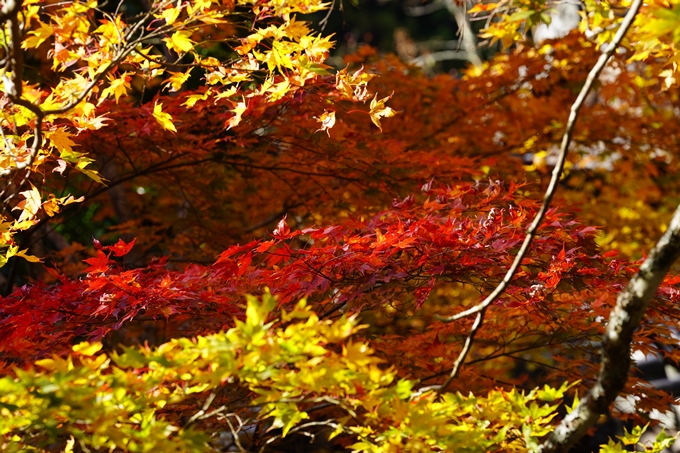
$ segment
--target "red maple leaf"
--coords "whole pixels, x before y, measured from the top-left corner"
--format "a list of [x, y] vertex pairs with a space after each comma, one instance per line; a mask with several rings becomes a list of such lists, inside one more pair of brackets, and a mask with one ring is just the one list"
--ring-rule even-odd
[[136, 238], [129, 243], [125, 243], [122, 239], [119, 239], [117, 243], [113, 245], [104, 247], [104, 249], [109, 250], [117, 257], [121, 257], [127, 255], [131, 250], [135, 244]]

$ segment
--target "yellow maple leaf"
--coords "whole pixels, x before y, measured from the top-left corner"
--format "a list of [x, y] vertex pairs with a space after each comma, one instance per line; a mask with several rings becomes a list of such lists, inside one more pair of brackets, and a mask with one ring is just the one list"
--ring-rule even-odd
[[393, 96], [391, 95], [379, 100], [377, 98], [377, 93], [371, 102], [370, 106], [370, 110], [369, 114], [372, 121], [382, 132], [382, 126], [381, 128], [380, 118], [385, 117], [391, 117], [398, 113], [391, 108], [385, 106], [385, 102], [389, 100]]
[[50, 140], [51, 145], [55, 148], [61, 153], [73, 153], [73, 146], [76, 146], [76, 143], [71, 140], [72, 135], [66, 131], [62, 129], [57, 129], [53, 131], [45, 132], [45, 137]]
[[224, 15], [216, 11], [211, 12], [207, 12], [205, 15], [197, 17], [199, 18], [197, 19], [206, 24], [216, 25], [217, 24], [223, 24], [228, 23], [223, 19]]
[[282, 28], [285, 28], [285, 32], [288, 37], [293, 40], [298, 41], [304, 36], [306, 36], [310, 33], [310, 29], [307, 22], [301, 21], [297, 21], [295, 16], [292, 16], [287, 24], [283, 24]]
[[321, 124], [321, 128], [315, 132], [322, 131], [326, 131], [330, 138], [330, 130], [335, 124], [336, 119], [335, 118], [335, 111], [326, 111], [317, 119]]
[[72, 347], [73, 351], [89, 357], [94, 355], [102, 349], [102, 343], [97, 342], [93, 343], [86, 342], [82, 342]]
[[167, 25], [171, 25], [175, 22], [179, 15], [181, 11], [181, 8], [176, 8], [172, 7], [163, 11], [160, 16], [161, 18], [165, 19]]
[[116, 17], [114, 22], [108, 20], [104, 20], [101, 26], [96, 29], [94, 32], [100, 34], [103, 39], [103, 48], [108, 48], [115, 44], [122, 44], [123, 30], [125, 26], [120, 15]]
[[101, 128], [106, 125], [106, 121], [111, 119], [107, 117], [103, 116], [92, 117], [94, 118], [75, 117], [70, 120], [74, 123], [74, 126], [80, 130], [88, 129], [89, 130], [96, 130]]
[[36, 187], [31, 184], [31, 189], [20, 192], [20, 195], [24, 196], [25, 199], [18, 203], [12, 210], [20, 210], [22, 211], [18, 221], [19, 222], [32, 219], [36, 215], [40, 208], [42, 203], [40, 193]]
[[38, 48], [41, 44], [54, 35], [54, 30], [52, 26], [39, 21], [40, 27], [36, 29], [29, 32], [27, 37], [23, 41], [21, 46], [23, 49]]
[[300, 40], [300, 44], [311, 61], [318, 62], [323, 62], [327, 58], [329, 50], [334, 47], [334, 43], [331, 41], [332, 35], [324, 37], [320, 36], [303, 36]]
[[86, 161], [82, 161], [77, 164], [75, 168], [79, 170], [84, 174], [95, 181], [101, 184], [104, 184], [104, 180], [99, 174], [96, 170], [93, 170], [85, 168], [91, 163]]
[[193, 68], [189, 68], [185, 73], [178, 72], [176, 73], [172, 73], [172, 76], [167, 80], [164, 83], [168, 84], [172, 88], [168, 91], [174, 92], [178, 91], [182, 86], [189, 78], [191, 74]]
[[230, 87], [230, 88], [224, 91], [219, 92], [218, 94], [214, 96], [214, 100], [217, 101], [221, 99], [227, 99], [231, 97], [237, 93], [237, 88], [235, 87]]
[[227, 129], [231, 129], [233, 127], [237, 126], [240, 122], [242, 118], [242, 114], [247, 110], [247, 106], [244, 97], [243, 101], [238, 103], [232, 111], [235, 115], [227, 121]]
[[102, 103], [106, 98], [113, 94], [115, 98], [116, 103], [118, 103], [120, 97], [126, 94], [130, 86], [131, 76], [126, 72], [116, 79], [110, 78], [110, 83], [108, 87], [103, 90], [99, 101], [98, 105]]
[[163, 129], [172, 131], [173, 132], [177, 132], [177, 131], [172, 121], [172, 116], [167, 113], [162, 111], [162, 104], [157, 102], [154, 106], [153, 115], [154, 117], [163, 128]]
[[25, 250], [18, 251], [15, 256], [18, 256], [23, 258], [28, 261], [33, 263], [37, 263], [42, 262], [42, 259], [32, 255], [28, 254], [28, 249], [23, 249]]
[[269, 100], [274, 101], [278, 100], [282, 98], [290, 92], [290, 82], [287, 78], [281, 82], [274, 85], [268, 88], [267, 91], [269, 94]]
[[170, 49], [179, 53], [188, 52], [192, 50], [194, 46], [194, 42], [190, 40], [191, 33], [184, 31], [177, 31], [169, 38], [164, 38], [164, 40]]
[[51, 217], [58, 213], [60, 211], [60, 207], [58, 203], [58, 200], [52, 196], [51, 198], [44, 202], [42, 206], [47, 215]]
[[197, 11], [201, 11], [202, 12], [209, 8], [211, 6], [212, 2], [211, 0], [194, 0], [188, 4], [187, 7], [187, 11], [188, 11], [190, 15]]
[[80, 198], [75, 198], [71, 195], [68, 195], [68, 196], [60, 198], [59, 201], [63, 206], [65, 206], [72, 203], [76, 203], [81, 202], [85, 200], [85, 196], [78, 197]]
[[476, 13], [490, 11], [495, 9], [498, 7], [498, 3], [481, 3], [481, 2], [476, 4], [471, 8], [467, 10], [468, 14], [474, 14]]
[[64, 453], [72, 453], [75, 442], [75, 440], [73, 436], [71, 436], [67, 442], [64, 451]]
[[207, 99], [211, 94], [212, 93], [210, 89], [208, 89], [205, 93], [201, 94], [195, 94], [187, 96], [185, 101], [182, 105], [186, 106], [190, 108], [194, 106], [198, 101], [203, 100], [207, 100]]

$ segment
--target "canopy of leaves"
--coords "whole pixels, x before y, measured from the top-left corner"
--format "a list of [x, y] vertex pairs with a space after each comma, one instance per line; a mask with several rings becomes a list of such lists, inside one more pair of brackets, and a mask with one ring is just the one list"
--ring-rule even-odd
[[[558, 194], [503, 295], [490, 306], [462, 367], [448, 388], [439, 392], [477, 323], [466, 315], [504, 279], [537, 212], [573, 102], [630, 4], [584, 3], [582, 30], [536, 47], [523, 40], [532, 26], [548, 19], [553, 4], [542, 2], [477, 3], [469, 14], [492, 14], [482, 36], [511, 48], [461, 76], [433, 75], [364, 46], [337, 71], [325, 63], [333, 42], [299, 17], [331, 6], [317, 1], [158, 1], [147, 3], [8, 1], [2, 7], [2, 111], [0, 261], [6, 294], [0, 301], [0, 428], [3, 451], [146, 451], [285, 450], [305, 436], [330, 448], [370, 452], [427, 451], [535, 451], [597, 376], [599, 342], [617, 295], [639, 268], [638, 258], [659, 238], [678, 199], [677, 4], [658, 2], [643, 6], [621, 48], [610, 60], [580, 117]], [[667, 275], [633, 340], [633, 349], [678, 363], [676, 322], [680, 317], [680, 277]], [[636, 414], [614, 414], [645, 423], [654, 409], [665, 411], [674, 398], [634, 374], [628, 380], [624, 396], [636, 401]], [[601, 449], [614, 452], [641, 441], [640, 426]], [[661, 451], [675, 440], [661, 433], [649, 450]]]

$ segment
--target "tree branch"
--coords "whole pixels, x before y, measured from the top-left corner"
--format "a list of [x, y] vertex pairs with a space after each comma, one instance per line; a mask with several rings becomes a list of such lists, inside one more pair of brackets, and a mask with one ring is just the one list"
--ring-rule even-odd
[[678, 206], [667, 230], [655, 246], [636, 274], [630, 281], [626, 289], [619, 294], [616, 305], [612, 311], [602, 341], [601, 355], [602, 359], [598, 381], [586, 396], [572, 412], [565, 417], [542, 447], [542, 453], [567, 452], [587, 431], [608, 408], [622, 389], [628, 377], [630, 362], [632, 336], [642, 319], [650, 301], [654, 296], [660, 284], [672, 265], [680, 256], [680, 206]]
[[523, 243], [512, 264], [500, 284], [478, 305], [458, 314], [448, 317], [438, 317], [441, 321], [452, 322], [477, 313], [475, 321], [462, 350], [455, 362], [451, 373], [449, 377], [440, 388], [438, 392], [442, 394], [455, 378], [471, 347], [477, 332], [482, 326], [485, 312], [488, 308], [504, 291], [516, 273], [530, 246], [555, 194], [559, 180], [562, 174], [578, 115], [582, 106], [594, 83], [612, 55], [616, 50], [630, 27], [642, 4], [642, 0], [634, 0], [619, 29], [607, 49], [600, 57], [590, 72], [577, 98], [571, 107], [570, 113], [562, 140], [558, 157], [549, 185], [544, 195], [543, 202], [533, 221], [528, 229]]
[[468, 61], [474, 66], [478, 68], [482, 68], [482, 61], [477, 51], [477, 44], [475, 35], [472, 31], [467, 16], [466, 11], [462, 8], [453, 0], [444, 0], [444, 3], [449, 12], [454, 16], [459, 28], [458, 32], [461, 37], [464, 50]]

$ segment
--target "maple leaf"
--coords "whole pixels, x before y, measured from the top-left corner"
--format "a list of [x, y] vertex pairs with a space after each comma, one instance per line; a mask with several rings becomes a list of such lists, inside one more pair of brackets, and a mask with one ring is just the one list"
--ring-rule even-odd
[[392, 117], [397, 113], [392, 108], [384, 106], [387, 101], [393, 96], [391, 95], [379, 100], [377, 98], [377, 93], [371, 102], [370, 106], [370, 110], [369, 114], [372, 121], [382, 132], [382, 126], [381, 128], [380, 118], [387, 117]]
[[252, 261], [252, 252], [248, 252], [238, 263], [238, 267], [239, 267], [237, 274], [239, 277], [245, 274], [249, 269], [249, 267]]
[[247, 110], [246, 102], [244, 97], [243, 101], [235, 104], [235, 108], [231, 110], [234, 114], [227, 122], [227, 129], [230, 129], [238, 125], [241, 121], [243, 113]]
[[42, 207], [47, 215], [51, 217], [58, 213], [60, 211], [59, 200], [57, 199], [53, 196], [52, 195], [49, 199], [42, 204]]
[[126, 243], [120, 238], [117, 243], [113, 245], [104, 247], [104, 249], [111, 251], [116, 257], [121, 257], [127, 255], [131, 250], [135, 244], [136, 238], [130, 242]]
[[265, 252], [276, 244], [275, 241], [271, 240], [272, 241], [266, 241], [261, 243], [255, 250], [256, 253], [263, 253]]
[[28, 249], [23, 249], [25, 250], [18, 251], [15, 255], [23, 258], [27, 261], [34, 263], [38, 263], [42, 262], [42, 258], [39, 258], [35, 256], [28, 254]]
[[346, 98], [351, 99], [353, 94], [353, 89], [350, 83], [346, 69], [342, 69], [336, 73], [336, 79], [335, 86], [338, 91]]
[[100, 129], [106, 125], [106, 121], [111, 120], [107, 116], [101, 115], [102, 116], [90, 117], [81, 117], [83, 116], [74, 117], [72, 120], [75, 126], [80, 130], [96, 130]]
[[12, 209], [14, 210], [21, 210], [21, 213], [18, 222], [33, 219], [38, 212], [42, 204], [41, 195], [37, 188], [31, 184], [31, 189], [20, 192], [20, 195], [24, 196], [24, 200], [18, 203], [17, 206]]
[[76, 198], [71, 195], [68, 195], [68, 196], [60, 198], [59, 203], [64, 206], [68, 205], [72, 203], [78, 203], [84, 201], [85, 197], [83, 196]]
[[191, 74], [192, 68], [188, 68], [190, 69], [183, 73], [177, 72], [179, 73], [172, 73], [172, 75], [169, 79], [163, 82], [170, 86], [170, 91], [175, 92], [179, 90], [182, 86], [189, 78]]
[[63, 283], [67, 283], [68, 279], [58, 271], [58, 270], [51, 267], [45, 266], [45, 268], [46, 272], [55, 278], [59, 281]]
[[125, 72], [118, 78], [110, 78], [110, 83], [108, 87], [103, 90], [99, 100], [98, 105], [100, 105], [109, 96], [113, 95], [117, 104], [120, 97], [126, 94], [130, 87], [130, 82], [132, 78], [129, 73]]
[[480, 12], [490, 11], [495, 9], [498, 7], [498, 3], [485, 3], [479, 2], [466, 11], [470, 14], [474, 14]]
[[161, 14], [156, 16], [164, 19], [167, 25], [172, 25], [178, 18], [182, 8], [181, 7], [171, 7], [163, 11]]
[[57, 159], [57, 165], [52, 171], [52, 172], [56, 172], [62, 174], [66, 170], [67, 166], [67, 162], [62, 159]]
[[343, 97], [357, 101], [362, 102], [371, 97], [367, 87], [369, 81], [375, 77], [375, 74], [366, 73], [363, 66], [351, 74], [347, 74], [347, 68], [341, 70], [336, 73], [336, 77], [335, 88], [341, 93]]
[[194, 106], [198, 101], [202, 101], [207, 100], [212, 93], [213, 92], [209, 89], [202, 94], [194, 94], [187, 96], [185, 101], [182, 105], [190, 108]]
[[21, 45], [23, 49], [37, 48], [44, 42], [48, 39], [54, 36], [54, 30], [52, 26], [39, 21], [40, 27], [29, 32], [27, 37], [23, 41]]
[[96, 170], [85, 168], [91, 163], [91, 159], [88, 160], [82, 157], [76, 164], [75, 168], [77, 169], [90, 178], [99, 183], [102, 184], [104, 183], [104, 180], [99, 174]]
[[168, 48], [179, 53], [185, 53], [191, 51], [194, 47], [194, 42], [190, 38], [192, 32], [182, 31], [177, 31], [169, 38], [164, 38]]
[[276, 229], [272, 232], [272, 236], [278, 239], [286, 239], [290, 234], [290, 229], [287, 224], [286, 219], [287, 216], [284, 216], [279, 222]]
[[291, 91], [291, 86], [290, 81], [287, 79], [270, 87], [266, 91], [269, 95], [269, 101], [275, 101], [280, 99], [287, 95]]
[[157, 101], [154, 106], [153, 115], [157, 121], [165, 130], [169, 130], [173, 132], [177, 132], [177, 131], [172, 121], [172, 116], [167, 113], [162, 111], [162, 104]]
[[73, 135], [61, 128], [53, 131], [45, 132], [45, 137], [50, 140], [50, 142], [61, 154], [66, 153], [67, 155], [73, 152], [73, 147], [77, 145], [72, 139]]
[[103, 251], [99, 250], [97, 252], [97, 257], [82, 260], [91, 266], [85, 269], [85, 273], [103, 273], [109, 270], [111, 262], [108, 256]]
[[321, 124], [321, 128], [316, 131], [326, 131], [330, 138], [330, 130], [335, 124], [336, 119], [335, 118], [335, 111], [326, 111], [317, 119]]
[[304, 48], [306, 53], [312, 61], [323, 62], [326, 58], [330, 49], [335, 45], [331, 40], [331, 36], [303, 36], [300, 40], [300, 45]]

